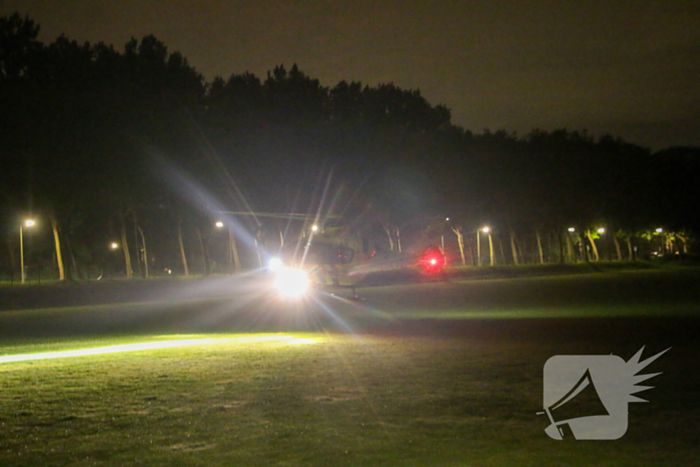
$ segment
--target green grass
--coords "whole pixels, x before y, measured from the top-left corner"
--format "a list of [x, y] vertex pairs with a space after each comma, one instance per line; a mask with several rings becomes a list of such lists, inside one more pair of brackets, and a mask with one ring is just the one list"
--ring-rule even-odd
[[[358, 333], [321, 332], [241, 333], [250, 323], [235, 321], [236, 334], [125, 333], [118, 335], [0, 340], [0, 356], [70, 350], [179, 339], [213, 338], [217, 341], [192, 346], [0, 364], [0, 466], [65, 465], [260, 465], [361, 466], [612, 465], [695, 465], [700, 449], [697, 359], [698, 301], [684, 286], [672, 288], [678, 281], [640, 274], [634, 280], [612, 276], [444, 284], [403, 287], [378, 287], [367, 291], [368, 302], [344, 307], [339, 314]], [[629, 431], [621, 440], [604, 442], [556, 442], [545, 436], [546, 419], [534, 413], [542, 410], [542, 367], [549, 357], [560, 354], [618, 354], [626, 360], [645, 344], [645, 357], [672, 346], [671, 351], [649, 367], [649, 372], [664, 372], [650, 382], [655, 388], [641, 395], [651, 403], [629, 405]], [[0, 313], [0, 326], [28, 316], [30, 324], [53, 317], [60, 319], [91, 315], [88, 308]], [[208, 306], [220, 306], [224, 299], [183, 302], [174, 317]], [[93, 310], [99, 316], [127, 311], [135, 305], [119, 304]], [[653, 297], [670, 288], [673, 299]], [[268, 336], [276, 340], [242, 339]]]
[[[658, 388], [648, 393], [653, 406], [630, 406], [630, 434], [616, 442], [558, 443], [544, 436], [545, 420], [534, 413], [541, 409], [542, 365], [550, 355], [577, 350], [577, 345], [555, 345], [481, 339], [294, 334], [315, 342], [295, 345], [285, 340], [241, 343], [233, 340], [198, 346], [6, 364], [0, 365], [0, 465], [209, 465], [639, 465], [639, 458], [650, 464], [691, 465], [697, 458], [697, 434], [678, 430], [696, 423], [699, 412], [696, 404], [679, 413], [674, 398], [690, 399], [677, 377], [658, 377]], [[677, 353], [657, 366], [666, 370], [693, 363]], [[113, 338], [94, 341], [95, 347], [133, 343], [134, 339]], [[51, 350], [73, 349], [71, 341], [62, 343]], [[18, 349], [22, 352], [49, 350], [43, 347]], [[238, 337], [217, 335], [200, 337]]]

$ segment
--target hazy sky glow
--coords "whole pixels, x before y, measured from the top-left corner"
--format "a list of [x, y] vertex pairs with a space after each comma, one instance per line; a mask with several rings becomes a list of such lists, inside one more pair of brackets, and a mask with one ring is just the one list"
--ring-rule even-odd
[[407, 89], [419, 88], [432, 104], [444, 103], [452, 110], [454, 123], [476, 132], [489, 128], [526, 133], [533, 128], [549, 130], [557, 128], [586, 129], [597, 135], [608, 132], [656, 149], [672, 145], [700, 145], [700, 0], [591, 0], [583, 1], [451, 0], [261, 0], [255, 1], [225, 0], [121, 1], [79, 0], [0, 0], [0, 14], [27, 13], [42, 26], [40, 39], [48, 44], [62, 33], [79, 41], [112, 43], [121, 50], [128, 39], [152, 33], [172, 50], [179, 50], [207, 79], [250, 71], [262, 78], [276, 65], [297, 63], [302, 71], [329, 87], [344, 79], [372, 85], [390, 82]]

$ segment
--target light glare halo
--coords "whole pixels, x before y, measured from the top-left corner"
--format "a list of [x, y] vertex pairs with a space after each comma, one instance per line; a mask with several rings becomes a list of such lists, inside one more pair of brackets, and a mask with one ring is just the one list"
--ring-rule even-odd
[[308, 276], [303, 270], [292, 268], [282, 268], [277, 272], [277, 276], [275, 282], [275, 287], [282, 296], [290, 298], [296, 298], [302, 296], [307, 291], [309, 284]]
[[269, 269], [272, 271], [278, 271], [283, 267], [283, 263], [281, 259], [277, 257], [273, 257], [269, 262]]

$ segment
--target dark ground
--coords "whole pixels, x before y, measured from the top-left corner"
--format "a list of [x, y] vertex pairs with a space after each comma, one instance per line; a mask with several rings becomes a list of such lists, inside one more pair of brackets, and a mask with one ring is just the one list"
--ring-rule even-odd
[[275, 300], [265, 278], [250, 276], [184, 280], [118, 281], [57, 285], [0, 287], [0, 339], [17, 339], [108, 334], [168, 332], [237, 332], [278, 330], [359, 332], [396, 335], [495, 336], [511, 339], [536, 339], [551, 342], [565, 342], [578, 336], [590, 340], [604, 342], [617, 341], [622, 336], [635, 335], [635, 342], [658, 341], [660, 346], [678, 341], [694, 343], [700, 329], [700, 268], [681, 269], [467, 281], [453, 277], [447, 282], [433, 282], [434, 278], [415, 277], [410, 285], [358, 287], [361, 301], [348, 301], [350, 289], [325, 288], [314, 293], [315, 300], [293, 305]]
[[[412, 278], [407, 285], [370, 286], [357, 289], [362, 301], [348, 301], [349, 289], [325, 289], [304, 305], [279, 304], [258, 278], [139, 281], [0, 289], [0, 353], [3, 346], [48, 342], [85, 337], [165, 333], [301, 331], [343, 333], [353, 336], [397, 340], [407, 344], [419, 359], [424, 357], [420, 346], [426, 344], [464, 342], [467, 348], [478, 348], [484, 365], [471, 365], [469, 370], [483, 373], [468, 376], [485, 384], [498, 384], [497, 392], [483, 400], [455, 400], [455, 407], [480, 407], [487, 420], [494, 412], [512, 414], [514, 424], [521, 416], [546, 449], [554, 449], [542, 431], [547, 421], [538, 417], [543, 365], [552, 355], [618, 355], [627, 360], [644, 346], [643, 358], [672, 349], [649, 367], [648, 373], [662, 372], [646, 384], [655, 388], [639, 395], [649, 404], [629, 404], [631, 432], [618, 442], [568, 445], [565, 455], [575, 459], [578, 448], [590, 459], [592, 452], [627, 454], [648, 444], [657, 461], [667, 453], [670, 464], [700, 453], [700, 429], [699, 414], [700, 376], [696, 369], [700, 356], [700, 269], [682, 269], [629, 271], [508, 279], [466, 280], [453, 276], [449, 282], [433, 282], [431, 278]], [[509, 426], [507, 417], [498, 416], [500, 430]], [[646, 459], [641, 459], [619, 465], [644, 465]], [[534, 449], [529, 465], [534, 465], [538, 454]], [[474, 359], [464, 350], [454, 354]], [[550, 456], [547, 465], [556, 465]]]

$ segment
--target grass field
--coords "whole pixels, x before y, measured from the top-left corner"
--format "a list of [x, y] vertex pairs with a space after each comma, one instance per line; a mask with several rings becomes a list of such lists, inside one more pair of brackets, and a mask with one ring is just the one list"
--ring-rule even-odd
[[[0, 465], [351, 465], [460, 465], [695, 465], [700, 454], [700, 379], [697, 374], [700, 295], [693, 286], [700, 276], [697, 270], [518, 279], [473, 281], [370, 288], [362, 292], [367, 301], [350, 303], [330, 296], [309, 307], [280, 307], [265, 299], [254, 301], [238, 295], [198, 296], [175, 301], [152, 298], [138, 302], [0, 312]], [[664, 372], [648, 382], [655, 388], [639, 395], [651, 402], [629, 404], [629, 431], [617, 441], [553, 441], [543, 432], [549, 421], [541, 415], [543, 364], [554, 354], [616, 354], [627, 360], [644, 345], [646, 357], [671, 347], [670, 351], [649, 367], [647, 373]], [[111, 353], [77, 356], [55, 352], [97, 348]], [[39, 352], [54, 358], [20, 361], [1, 360]], [[126, 345], [149, 344], [155, 348], [136, 350]]]

